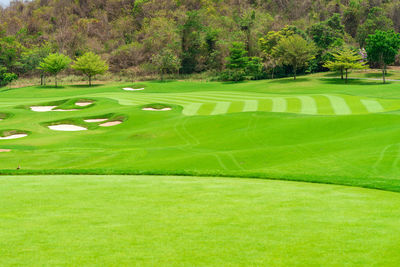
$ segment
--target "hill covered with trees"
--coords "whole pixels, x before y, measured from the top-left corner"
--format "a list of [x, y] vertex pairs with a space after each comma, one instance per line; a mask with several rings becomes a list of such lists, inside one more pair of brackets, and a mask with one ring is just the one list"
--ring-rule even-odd
[[365, 47], [368, 36], [376, 31], [400, 30], [400, 0], [373, 0], [198, 0], [34, 0], [29, 2], [13, 1], [9, 8], [0, 8], [0, 73], [14, 73], [20, 76], [27, 76], [39, 73], [38, 67], [43, 58], [54, 52], [62, 53], [74, 59], [88, 52], [99, 54], [110, 66], [110, 71], [117, 73], [134, 73], [139, 75], [158, 71], [162, 73], [174, 72], [188, 74], [201, 72], [220, 73], [228, 67], [238, 63], [228, 57], [238, 49], [237, 53], [242, 53], [255, 79], [273, 75], [284, 75], [293, 71], [293, 66], [276, 63], [272, 52], [281, 36], [299, 35], [315, 49], [313, 56], [307, 57], [307, 63], [299, 67], [301, 72], [312, 72], [324, 70], [324, 62], [332, 58], [332, 53], [346, 46], [356, 49]]

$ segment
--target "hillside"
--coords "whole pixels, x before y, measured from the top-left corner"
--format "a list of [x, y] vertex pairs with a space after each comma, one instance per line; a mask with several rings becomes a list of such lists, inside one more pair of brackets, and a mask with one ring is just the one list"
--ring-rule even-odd
[[[315, 1], [289, 0], [272, 1], [268, 0], [188, 0], [184, 1], [174, 0], [62, 0], [35, 0], [31, 2], [12, 1], [10, 8], [0, 9], [0, 65], [21, 76], [35, 73], [37, 61], [51, 51], [64, 53], [74, 58], [90, 50], [99, 54], [109, 62], [111, 71], [116, 72], [133, 73], [138, 75], [154, 71], [150, 63], [153, 55], [166, 48], [170, 49], [181, 60], [180, 73], [186, 74], [205, 71], [217, 72], [224, 68], [225, 60], [232, 42], [239, 41], [245, 43], [250, 56], [262, 56], [258, 40], [270, 31], [277, 31], [288, 25], [292, 25], [315, 41], [321, 50], [321, 55], [333, 47], [345, 43], [356, 47], [363, 46], [367, 35], [378, 29], [386, 30], [391, 29], [400, 30], [400, 1], [366, 0], [336, 1], [320, 0]], [[318, 61], [315, 70], [320, 70], [321, 65]], [[339, 14], [336, 19], [333, 14]]]

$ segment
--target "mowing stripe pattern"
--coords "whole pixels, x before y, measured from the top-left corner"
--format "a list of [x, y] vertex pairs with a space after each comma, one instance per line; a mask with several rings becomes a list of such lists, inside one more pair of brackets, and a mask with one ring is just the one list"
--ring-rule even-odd
[[159, 102], [160, 103], [179, 105], [183, 107], [183, 114], [187, 116], [204, 115], [218, 115], [230, 113], [263, 111], [266, 112], [279, 112], [294, 113], [310, 115], [355, 115], [393, 111], [400, 110], [400, 100], [362, 97], [358, 96], [326, 94], [304, 95], [281, 95], [245, 92], [238, 92], [204, 91], [202, 92], [180, 93], [131, 93], [127, 92], [107, 93], [100, 93], [95, 95], [101, 97], [106, 97], [117, 100], [122, 105], [142, 105]]

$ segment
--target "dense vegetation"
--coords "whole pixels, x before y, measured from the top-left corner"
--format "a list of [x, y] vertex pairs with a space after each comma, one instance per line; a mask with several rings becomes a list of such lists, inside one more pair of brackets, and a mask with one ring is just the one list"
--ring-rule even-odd
[[[51, 53], [62, 53], [73, 59], [88, 52], [93, 52], [99, 55], [110, 64], [111, 71], [132, 76], [157, 72], [161, 74], [170, 73], [188, 74], [202, 72], [219, 73], [224, 70], [222, 78], [234, 80], [248, 79], [257, 79], [291, 74], [296, 67], [296, 72], [312, 72], [326, 70], [324, 63], [332, 59], [332, 53], [346, 45], [356, 49], [366, 47], [368, 36], [376, 31], [400, 30], [400, 1], [368, 0], [321, 0], [313, 1], [287, 0], [279, 1], [257, 0], [190, 0], [186, 1], [172, 0], [138, 0], [134, 1], [120, 0], [35, 0], [31, 2], [13, 1], [10, 7], [0, 10], [0, 83], [6, 84], [16, 78], [10, 74], [25, 76], [44, 74], [37, 69], [41, 60]], [[307, 62], [298, 67], [288, 63], [288, 59], [280, 60], [274, 51], [280, 39], [296, 34], [315, 47], [310, 55], [306, 55]], [[233, 66], [228, 57], [230, 53], [243, 54], [244, 59], [240, 59], [242, 66]], [[379, 62], [369, 61], [371, 65], [379, 66]], [[239, 47], [245, 52], [237, 51]]]

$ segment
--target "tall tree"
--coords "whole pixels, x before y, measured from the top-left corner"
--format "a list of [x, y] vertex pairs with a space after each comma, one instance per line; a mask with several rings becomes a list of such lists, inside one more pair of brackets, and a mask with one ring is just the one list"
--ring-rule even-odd
[[249, 53], [245, 49], [244, 43], [234, 42], [230, 50], [229, 57], [226, 58], [227, 63], [226, 65], [226, 69], [221, 76], [223, 80], [238, 81], [242, 81], [245, 77], [249, 59], [247, 55]]
[[38, 68], [39, 69], [54, 76], [55, 80], [55, 87], [57, 87], [57, 76], [59, 73], [67, 68], [71, 62], [71, 60], [68, 56], [58, 53], [54, 53], [50, 54], [45, 58], [43, 60], [40, 64]]
[[200, 53], [201, 49], [200, 50], [202, 42], [200, 33], [203, 27], [199, 15], [197, 11], [189, 11], [187, 14], [187, 18], [185, 23], [182, 27], [182, 73], [189, 74], [195, 72], [198, 64], [198, 60], [197, 58]]
[[379, 63], [382, 69], [382, 73], [383, 83], [387, 82], [386, 81], [385, 76], [387, 66], [395, 61], [395, 58], [399, 51], [400, 47], [400, 34], [396, 33], [392, 30], [387, 32], [378, 30], [373, 34], [368, 36], [366, 43], [366, 49], [369, 61]]
[[152, 59], [152, 63], [159, 73], [160, 75], [161, 80], [164, 80], [164, 75], [168, 73], [171, 73], [178, 72], [181, 66], [181, 62], [180, 60], [174, 53], [171, 49], [165, 48], [158, 53], [153, 55]]
[[88, 77], [90, 87], [92, 84], [92, 77], [98, 74], [102, 74], [108, 70], [108, 64], [97, 55], [92, 52], [88, 52], [83, 55], [77, 58], [73, 66], [72, 64], [72, 68], [80, 72]]
[[295, 35], [287, 37], [281, 39], [278, 44], [274, 49], [276, 54], [279, 58], [282, 63], [286, 65], [292, 66], [293, 70], [293, 75], [295, 81], [296, 79], [298, 69], [306, 66], [309, 61], [315, 58], [316, 50], [315, 44], [313, 42], [309, 42], [304, 39], [298, 35]]
[[382, 8], [374, 7], [376, 8], [372, 8], [367, 17], [367, 18], [364, 23], [360, 26], [359, 25], [356, 38], [361, 48], [366, 46], [366, 40], [370, 34], [373, 34], [376, 30], [387, 31], [393, 29], [393, 23], [384, 13]]

